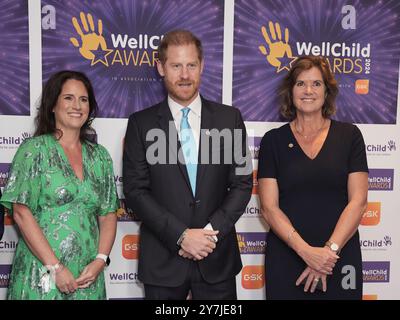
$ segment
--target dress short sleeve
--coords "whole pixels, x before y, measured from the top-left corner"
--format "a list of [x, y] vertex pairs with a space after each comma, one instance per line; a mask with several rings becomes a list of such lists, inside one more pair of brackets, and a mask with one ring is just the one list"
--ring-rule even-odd
[[350, 153], [348, 162], [349, 173], [356, 172], [368, 172], [368, 167], [367, 163], [366, 150], [364, 140], [361, 132], [357, 126], [353, 126], [352, 135], [352, 141]]
[[107, 150], [102, 146], [98, 145], [99, 158], [101, 159], [102, 172], [102, 176], [100, 180], [101, 182], [102, 180], [101, 187], [100, 208], [99, 215], [103, 216], [111, 212], [116, 212], [119, 207], [119, 201], [115, 184], [112, 159]]
[[43, 171], [44, 159], [43, 160], [44, 153], [41, 152], [41, 144], [38, 138], [31, 138], [26, 140], [21, 144], [16, 153], [12, 162], [8, 181], [5, 187], [0, 201], [2, 205], [9, 209], [11, 215], [13, 212], [13, 203], [16, 203], [26, 205], [31, 211], [34, 216], [35, 216], [38, 206], [41, 189], [41, 176]]
[[261, 141], [258, 164], [258, 179], [263, 178], [277, 178], [278, 172], [276, 157], [275, 145], [274, 141], [276, 129], [272, 129], [265, 134]]

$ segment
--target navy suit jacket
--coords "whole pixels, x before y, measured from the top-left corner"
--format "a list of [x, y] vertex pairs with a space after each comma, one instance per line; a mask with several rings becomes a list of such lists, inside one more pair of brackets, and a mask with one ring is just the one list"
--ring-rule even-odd
[[[233, 277], [240, 272], [242, 266], [235, 228], [235, 224], [243, 213], [249, 201], [253, 184], [250, 152], [247, 143], [246, 130], [239, 109], [212, 102], [202, 98], [201, 125], [200, 143], [209, 136], [212, 129], [222, 130], [227, 129], [233, 134], [234, 129], [241, 129], [242, 135], [237, 139], [228, 140], [222, 139], [220, 145], [210, 145], [203, 153], [210, 153], [210, 163], [198, 164], [195, 196], [192, 192], [185, 164], [168, 162], [151, 164], [146, 157], [146, 153], [154, 142], [146, 139], [147, 133], [154, 128], [166, 133], [166, 153], [168, 158], [176, 156], [176, 150], [180, 148], [176, 130], [167, 100], [144, 110], [132, 114], [129, 119], [125, 140], [123, 160], [124, 194], [128, 205], [142, 222], [139, 244], [139, 260], [138, 271], [139, 279], [145, 284], [170, 287], [179, 286], [184, 282], [191, 260], [178, 256], [177, 240], [186, 228], [204, 228], [209, 222], [215, 230], [219, 230], [217, 247], [209, 256], [198, 262], [200, 272], [207, 283], [217, 283]], [[236, 168], [241, 167], [237, 162], [224, 163], [224, 154], [233, 150], [233, 144], [239, 142], [241, 155], [245, 157], [249, 166], [246, 174], [237, 174]], [[221, 164], [211, 163], [211, 155], [220, 155]], [[202, 152], [200, 147], [199, 160]]]

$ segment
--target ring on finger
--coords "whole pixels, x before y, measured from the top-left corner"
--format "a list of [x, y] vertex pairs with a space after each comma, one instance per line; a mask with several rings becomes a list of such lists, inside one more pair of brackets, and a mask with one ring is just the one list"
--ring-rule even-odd
[[320, 279], [318, 278], [314, 278], [313, 282], [314, 281], [315, 282], [319, 282]]

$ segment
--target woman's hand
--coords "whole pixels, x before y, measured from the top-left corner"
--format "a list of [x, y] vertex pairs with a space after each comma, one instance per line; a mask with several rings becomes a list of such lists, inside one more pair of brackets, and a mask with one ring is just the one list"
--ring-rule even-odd
[[296, 286], [299, 286], [305, 279], [306, 281], [304, 287], [304, 292], [308, 292], [309, 288], [312, 294], [315, 290], [320, 281], [322, 282], [322, 289], [325, 293], [327, 289], [327, 275], [316, 271], [316, 270], [311, 269], [310, 267], [306, 267], [306, 268], [296, 281]]
[[326, 247], [314, 247], [308, 246], [300, 255], [307, 265], [312, 269], [323, 274], [332, 274], [333, 269], [339, 257], [335, 252]]
[[78, 287], [78, 285], [74, 277], [68, 268], [64, 266], [63, 269], [55, 274], [55, 282], [57, 287], [59, 291], [63, 293], [68, 294], [72, 293], [76, 291]]
[[96, 259], [86, 266], [80, 275], [76, 280], [77, 284], [80, 289], [89, 287], [96, 279], [100, 272], [102, 272], [105, 266], [105, 264], [103, 260], [99, 259]]

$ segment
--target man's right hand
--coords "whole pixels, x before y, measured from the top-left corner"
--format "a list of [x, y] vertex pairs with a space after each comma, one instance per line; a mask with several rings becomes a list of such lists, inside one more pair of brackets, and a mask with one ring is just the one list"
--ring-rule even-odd
[[194, 229], [188, 229], [185, 237], [181, 244], [182, 252], [180, 249], [180, 255], [186, 258], [192, 258], [196, 260], [201, 260], [209, 255], [216, 247], [216, 243], [212, 240], [212, 236], [216, 236], [219, 232], [218, 230]]

